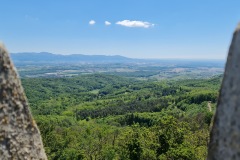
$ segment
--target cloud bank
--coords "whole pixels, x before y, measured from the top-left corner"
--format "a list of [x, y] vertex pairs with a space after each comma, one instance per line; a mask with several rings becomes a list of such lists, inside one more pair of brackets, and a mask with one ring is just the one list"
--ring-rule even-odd
[[90, 26], [91, 25], [94, 25], [96, 22], [93, 20], [89, 21]]
[[119, 25], [127, 27], [134, 27], [147, 28], [155, 26], [154, 25], [154, 24], [147, 22], [141, 21], [137, 21], [123, 20], [124, 21], [119, 21], [115, 23], [118, 25]]

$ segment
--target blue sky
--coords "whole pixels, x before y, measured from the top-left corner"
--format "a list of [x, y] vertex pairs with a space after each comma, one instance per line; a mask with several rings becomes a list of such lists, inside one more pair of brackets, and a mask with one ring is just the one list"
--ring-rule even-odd
[[1, 9], [0, 20], [1, 18], [0, 31], [0, 41], [4, 42], [10, 52], [41, 52], [43, 51], [60, 54], [89, 54], [120, 55], [137, 58], [159, 58], [222, 59], [226, 58], [233, 31], [240, 19], [240, 0], [135, 0], [0, 0]]

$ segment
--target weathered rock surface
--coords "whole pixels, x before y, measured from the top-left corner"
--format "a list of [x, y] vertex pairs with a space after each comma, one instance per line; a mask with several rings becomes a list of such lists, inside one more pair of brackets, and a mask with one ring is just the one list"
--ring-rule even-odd
[[0, 43], [0, 160], [17, 159], [47, 159], [44, 151], [40, 133], [33, 119], [29, 110], [27, 101], [22, 87], [16, 71], [9, 57], [8, 53]]
[[213, 127], [211, 132], [208, 153], [208, 160], [236, 160], [240, 159], [240, 23], [235, 31], [233, 37], [232, 42], [230, 47], [227, 61], [219, 99], [218, 102], [216, 114], [214, 118]]

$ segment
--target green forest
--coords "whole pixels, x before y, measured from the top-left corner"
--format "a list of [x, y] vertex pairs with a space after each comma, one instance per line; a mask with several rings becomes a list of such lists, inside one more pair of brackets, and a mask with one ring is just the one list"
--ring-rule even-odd
[[31, 111], [40, 129], [44, 145], [48, 158], [54, 160], [118, 160], [202, 160], [206, 159], [207, 153], [207, 145], [209, 141], [209, 132], [211, 127], [212, 119], [215, 110], [221, 82], [222, 76], [215, 76], [211, 78], [203, 79], [167, 80], [139, 80], [134, 78], [105, 74], [86, 74], [86, 75], [64, 78], [22, 78], [22, 83], [31, 108]]

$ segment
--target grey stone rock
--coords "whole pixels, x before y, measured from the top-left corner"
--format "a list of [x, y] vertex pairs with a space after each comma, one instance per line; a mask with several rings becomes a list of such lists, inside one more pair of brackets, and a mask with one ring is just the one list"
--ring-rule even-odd
[[17, 159], [27, 159], [25, 160], [34, 159], [40, 159], [44, 160], [47, 159], [46, 155], [44, 151], [42, 142], [39, 130], [31, 115], [28, 105], [20, 80], [16, 71], [9, 57], [8, 53], [2, 44], [0, 44], [0, 160]]
[[219, 98], [216, 113], [214, 119], [212, 130], [210, 136], [210, 141], [208, 151], [208, 155], [207, 160], [240, 160], [240, 23], [234, 33], [231, 45], [229, 51], [223, 80]]

